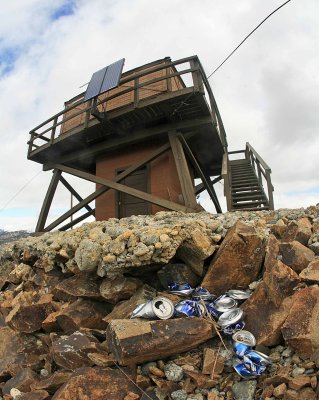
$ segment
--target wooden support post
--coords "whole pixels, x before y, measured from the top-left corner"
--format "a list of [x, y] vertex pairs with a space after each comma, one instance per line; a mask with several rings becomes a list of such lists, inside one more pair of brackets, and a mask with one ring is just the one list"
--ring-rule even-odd
[[185, 204], [188, 208], [189, 207], [196, 209], [198, 206], [196, 200], [194, 189], [194, 183], [192, 178], [190, 174], [189, 168], [184, 152], [182, 144], [179, 140], [177, 132], [173, 131], [168, 133], [169, 139], [179, 179]]
[[221, 213], [222, 212], [216, 193], [212, 184], [209, 177], [208, 178], [202, 170], [195, 157], [187, 143], [185, 139], [182, 135], [179, 135], [179, 138], [185, 151], [196, 171], [202, 180], [202, 181], [214, 204], [217, 213]]
[[54, 170], [52, 178], [48, 189], [41, 209], [37, 225], [36, 226], [35, 232], [40, 232], [44, 231], [44, 229], [47, 218], [52, 202], [58, 183], [60, 179], [61, 173], [61, 171], [56, 169], [57, 170]]

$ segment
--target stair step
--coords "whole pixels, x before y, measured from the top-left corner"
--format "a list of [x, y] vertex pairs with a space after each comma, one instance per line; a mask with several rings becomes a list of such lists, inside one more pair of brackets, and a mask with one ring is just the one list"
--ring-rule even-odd
[[264, 203], [268, 204], [267, 203], [266, 201], [248, 201], [246, 202], [233, 204], [234, 209], [235, 208], [246, 207], [251, 207], [249, 206], [255, 207], [259, 205], [266, 204]]
[[234, 211], [244, 210], [249, 211], [258, 211], [267, 210], [271, 209], [267, 206], [263, 206], [265, 207], [255, 207], [257, 208], [252, 207], [244, 208], [245, 207], [241, 208], [238, 208], [231, 210]]
[[255, 179], [259, 180], [255, 177], [257, 176], [250, 174], [252, 175], [244, 175], [232, 176], [232, 179], [230, 180], [235, 181], [246, 179]]
[[239, 184], [232, 185], [232, 190], [237, 190], [235, 191], [241, 190], [245, 190], [243, 191], [249, 190], [260, 189], [260, 185], [248, 185], [244, 182], [241, 184], [237, 183]]
[[233, 180], [231, 181], [231, 185], [234, 186], [241, 185], [250, 186], [254, 185], [255, 186], [259, 186], [259, 184], [258, 180], [254, 179], [239, 179], [237, 180]]
[[232, 195], [232, 199], [238, 201], [256, 200], [263, 199], [267, 200], [264, 194], [263, 193], [255, 194], [249, 193], [251, 194], [243, 195], [239, 194]]

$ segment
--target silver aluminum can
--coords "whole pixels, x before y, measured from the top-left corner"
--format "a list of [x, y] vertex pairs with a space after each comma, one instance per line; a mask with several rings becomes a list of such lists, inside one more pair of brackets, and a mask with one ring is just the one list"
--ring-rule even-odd
[[184, 283], [178, 284], [180, 283], [173, 282], [172, 284], [168, 285], [168, 290], [170, 293], [185, 297], [187, 297], [191, 295], [192, 294], [194, 290], [190, 285], [189, 283]]
[[251, 294], [251, 291], [249, 290], [241, 290], [231, 289], [233, 290], [228, 290], [226, 293], [228, 296], [236, 300], [245, 300], [249, 298]]
[[244, 355], [247, 351], [252, 349], [256, 344], [256, 340], [253, 334], [250, 332], [246, 330], [242, 330], [233, 334], [232, 338], [233, 342], [233, 347], [235, 352], [238, 357], [243, 357]]
[[206, 288], [200, 287], [196, 287], [198, 288], [195, 288], [192, 294], [192, 299], [196, 301], [205, 300], [205, 301], [214, 299], [216, 297], [215, 295], [210, 293]]
[[217, 312], [222, 313], [231, 309], [233, 309], [237, 307], [238, 306], [238, 302], [234, 299], [228, 296], [224, 295], [222, 295], [214, 301], [214, 308], [215, 308]]
[[244, 314], [243, 310], [242, 310], [238, 308], [233, 308], [221, 314], [218, 320], [218, 325], [222, 328], [224, 328], [228, 326], [233, 325], [237, 323], [243, 319]]
[[143, 304], [138, 305], [132, 313], [131, 318], [162, 319], [164, 320], [172, 317], [174, 313], [174, 306], [172, 302], [168, 299], [164, 297], [157, 297], [152, 300]]

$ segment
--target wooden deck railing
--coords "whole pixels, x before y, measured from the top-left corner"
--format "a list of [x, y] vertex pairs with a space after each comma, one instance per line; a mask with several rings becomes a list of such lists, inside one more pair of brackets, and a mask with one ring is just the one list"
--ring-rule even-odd
[[[210, 86], [202, 66], [197, 56], [192, 56], [175, 61], [168, 61], [168, 59], [151, 67], [147, 67], [140, 71], [129, 71], [123, 74], [118, 87], [112, 95], [112, 90], [106, 95], [101, 94], [96, 98], [84, 103], [84, 92], [80, 94], [72, 100], [72, 104], [34, 128], [30, 132], [30, 139], [28, 142], [28, 157], [36, 150], [54, 143], [54, 142], [60, 134], [65, 133], [65, 128], [68, 124], [73, 127], [66, 133], [73, 133], [87, 128], [94, 118], [91, 113], [94, 100], [95, 107], [107, 111], [107, 107], [111, 100], [130, 94], [133, 99], [132, 103], [136, 106], [141, 99], [145, 98], [145, 91], [150, 91], [151, 95], [157, 96], [158, 91], [153, 89], [157, 83], [167, 81], [167, 91], [176, 91], [186, 87], [193, 88], [193, 92], [199, 92], [205, 94], [205, 88], [208, 95], [211, 114], [216, 124], [221, 141], [224, 147], [227, 147], [226, 133]], [[187, 74], [191, 76], [190, 84], [186, 86], [183, 79]], [[161, 76], [154, 78], [154, 72], [165, 71]], [[176, 84], [173, 80], [178, 80], [177, 89]], [[177, 66], [185, 69], [177, 70]], [[186, 68], [182, 65], [186, 63]]]

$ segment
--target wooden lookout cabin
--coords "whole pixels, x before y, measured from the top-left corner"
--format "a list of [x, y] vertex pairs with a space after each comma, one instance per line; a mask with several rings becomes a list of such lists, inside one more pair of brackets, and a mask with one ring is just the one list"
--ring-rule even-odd
[[[222, 212], [214, 187], [217, 182], [223, 179], [228, 210], [247, 209], [273, 209], [270, 169], [251, 146], [247, 143], [245, 150], [229, 152], [224, 127], [210, 85], [197, 55], [175, 61], [167, 57], [122, 73], [123, 59], [93, 74], [87, 90], [65, 103], [65, 108], [32, 130], [28, 144], [28, 159], [43, 164], [43, 170], [54, 170], [36, 228], [37, 232], [49, 231], [57, 227], [64, 231], [93, 214], [97, 220], [141, 214], [153, 214], [161, 210], [171, 210], [187, 212], [197, 212], [203, 210], [196, 200], [198, 194], [206, 189], [217, 212]], [[53, 222], [46, 226], [47, 217], [59, 182], [79, 201]], [[96, 183], [95, 191], [83, 199], [66, 179], [65, 173]], [[80, 216], [66, 223], [69, 218], [80, 211]], [[195, 186], [195, 179], [200, 179], [200, 183]], [[89, 206], [95, 200], [95, 206]]]

